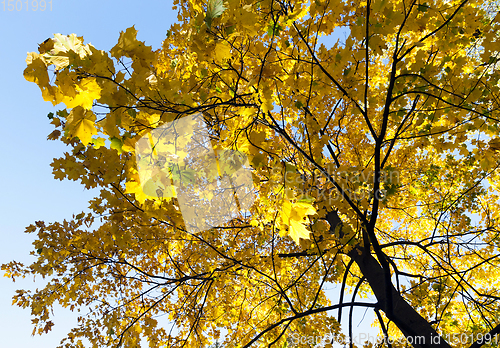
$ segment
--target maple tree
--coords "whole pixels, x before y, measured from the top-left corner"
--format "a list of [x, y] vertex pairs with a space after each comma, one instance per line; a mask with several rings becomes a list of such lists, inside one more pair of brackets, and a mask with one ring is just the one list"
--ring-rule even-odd
[[[134, 26], [121, 33], [117, 45], [107, 52], [95, 48], [75, 35], [56, 35], [28, 56], [24, 77], [38, 85], [45, 100], [65, 107], [49, 117], [55, 128], [48, 138], [66, 143], [71, 150], [52, 164], [56, 179], [79, 180], [87, 189], [100, 187], [100, 195], [89, 202], [89, 210], [62, 222], [37, 222], [26, 229], [37, 234], [33, 253], [38, 260], [26, 266], [14, 261], [2, 267], [10, 278], [39, 275], [51, 279], [43, 289], [32, 292], [20, 289], [13, 298], [16, 305], [31, 308], [35, 334], [50, 331], [52, 305], [87, 311], [62, 343], [62, 347], [103, 346], [135, 347], [145, 338], [151, 347], [201, 347], [220, 341], [224, 347], [287, 347], [289, 337], [339, 337], [341, 317], [349, 314], [348, 332], [351, 336], [353, 307], [373, 308], [382, 334], [387, 338], [406, 337], [390, 346], [439, 347], [495, 347], [500, 329], [499, 219], [499, 80], [500, 16], [497, 2], [452, 0], [294, 1], [177, 0], [178, 22], [170, 28], [161, 49], [154, 50], [137, 39]], [[254, 197], [249, 205], [209, 228], [190, 229], [179, 207], [183, 192], [179, 180], [192, 186], [196, 171], [187, 169], [150, 170], [151, 180], [146, 188], [141, 175], [141, 139], [159, 142], [152, 130], [200, 114], [217, 160], [199, 175], [235, 178], [238, 167], [251, 170]], [[324, 289], [330, 283], [341, 283], [340, 299], [329, 298]], [[347, 36], [328, 46], [325, 39], [341, 31]], [[164, 314], [173, 325], [172, 331], [157, 320]], [[297, 346], [314, 346], [314, 341], [297, 339]]]

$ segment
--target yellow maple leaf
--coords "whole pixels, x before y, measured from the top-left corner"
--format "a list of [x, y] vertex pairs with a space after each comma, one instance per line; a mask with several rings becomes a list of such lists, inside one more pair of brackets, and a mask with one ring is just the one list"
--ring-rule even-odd
[[260, 97], [262, 102], [261, 106], [262, 112], [266, 113], [273, 110], [273, 105], [272, 90], [271, 88], [267, 88], [262, 91], [259, 94]]
[[123, 51], [128, 51], [132, 50], [141, 43], [136, 40], [137, 31], [134, 26], [127, 28], [125, 32], [121, 31], [118, 43], [112, 48], [110, 52], [111, 52], [112, 56], [116, 58], [120, 56]]
[[87, 110], [91, 108], [94, 100], [100, 98], [101, 93], [101, 89], [94, 78], [88, 78], [83, 80], [80, 84], [75, 86], [75, 88], [78, 93], [76, 96], [72, 97], [65, 96], [62, 101], [66, 104], [67, 108], [73, 108], [77, 106], [80, 106]]
[[61, 70], [68, 66], [70, 61], [69, 56], [70, 52], [74, 52], [82, 59], [86, 56], [91, 54], [91, 44], [83, 45], [83, 37], [77, 37], [76, 34], [65, 35], [59, 34], [54, 34], [54, 38], [46, 41], [38, 48], [44, 60], [47, 65], [53, 64], [56, 70]]
[[500, 138], [494, 138], [489, 141], [489, 146], [492, 151], [499, 151], [500, 149]]
[[306, 227], [302, 221], [292, 220], [290, 220], [289, 233], [290, 236], [298, 246], [300, 242], [300, 238], [305, 239], [309, 239], [309, 236], [310, 232]]
[[135, 181], [130, 181], [126, 182], [126, 188], [125, 193], [131, 193], [135, 194], [135, 197], [138, 202], [142, 204], [149, 198], [147, 194], [145, 194], [139, 182]]
[[89, 110], [85, 110], [82, 106], [77, 106], [72, 110], [67, 119], [67, 124], [68, 134], [78, 137], [83, 144], [86, 145], [92, 142], [92, 136], [98, 133], [94, 125], [94, 123], [96, 118], [93, 112]]
[[290, 219], [299, 220], [303, 220], [303, 218], [307, 215], [313, 215], [316, 213], [316, 209], [310, 204], [302, 202], [298, 202], [293, 204]]
[[218, 43], [215, 47], [215, 54], [217, 61], [222, 61], [231, 57], [231, 52], [229, 44], [222, 42], [223, 43]]
[[27, 81], [36, 83], [41, 88], [47, 86], [49, 83], [49, 77], [47, 71], [46, 66], [42, 59], [33, 55], [28, 54], [27, 62], [30, 61], [27, 67], [24, 71], [24, 76]]
[[303, 202], [299, 202], [293, 203], [287, 199], [285, 199], [282, 209], [282, 220], [284, 224], [289, 226], [288, 234], [298, 245], [300, 238], [309, 239], [309, 230], [306, 229], [305, 223], [309, 222], [307, 215], [312, 215], [316, 214], [316, 209], [311, 204]]
[[[147, 46], [141, 41], [137, 40], [137, 31], [133, 25], [132, 27], [128, 28], [125, 32], [121, 32], [118, 42], [110, 51], [111, 55], [115, 58], [119, 58], [123, 55], [130, 57], [135, 56], [141, 59], [150, 59], [154, 57], [154, 53], [151, 49], [151, 46]], [[137, 69], [140, 66], [136, 66]]]

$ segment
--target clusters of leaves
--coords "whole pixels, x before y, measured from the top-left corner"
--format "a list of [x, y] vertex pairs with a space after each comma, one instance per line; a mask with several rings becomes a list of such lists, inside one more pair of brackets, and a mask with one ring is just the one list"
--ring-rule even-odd
[[[455, 0], [342, 1], [218, 0], [178, 0], [179, 22], [171, 27], [161, 49], [155, 51], [136, 39], [136, 29], [128, 28], [108, 53], [85, 44], [75, 35], [56, 35], [28, 56], [25, 77], [39, 86], [44, 99], [56, 105], [65, 103], [65, 109], [49, 116], [56, 129], [48, 138], [61, 140], [72, 149], [53, 164], [55, 178], [78, 180], [87, 188], [101, 187], [101, 194], [89, 203], [90, 214], [78, 214], [69, 221], [49, 223], [40, 221], [26, 229], [39, 235], [34, 245], [38, 259], [29, 267], [13, 262], [2, 267], [11, 278], [34, 274], [52, 278], [46, 287], [33, 293], [20, 289], [13, 301], [20, 306], [31, 308], [37, 333], [51, 330], [50, 309], [56, 302], [64, 307], [89, 309], [60, 346], [81, 347], [86, 340], [94, 346], [135, 347], [145, 337], [151, 347], [202, 347], [221, 338], [226, 347], [283, 346], [289, 333], [306, 336], [340, 335], [341, 308], [374, 307], [383, 333], [389, 337], [465, 333], [470, 337], [499, 331], [499, 194], [498, 190], [499, 110], [499, 18], [497, 3]], [[174, 194], [156, 199], [143, 192], [137, 167], [135, 143], [160, 125], [196, 113], [203, 114], [215, 149], [235, 149], [248, 155], [258, 196], [248, 214], [242, 214], [221, 226], [195, 234], [187, 231]], [[336, 282], [343, 284], [340, 302], [332, 304], [325, 292], [325, 285]], [[327, 47], [322, 40], [343, 29], [347, 37]], [[343, 302], [345, 287], [354, 289], [351, 302]], [[372, 294], [377, 302], [356, 302], [357, 297]], [[164, 314], [173, 326], [172, 331], [157, 321]]]

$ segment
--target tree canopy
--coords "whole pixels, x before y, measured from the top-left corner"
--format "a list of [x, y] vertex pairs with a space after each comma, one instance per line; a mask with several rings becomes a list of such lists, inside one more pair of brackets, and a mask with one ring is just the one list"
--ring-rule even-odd
[[[167, 32], [162, 47], [156, 51], [137, 39], [135, 27], [126, 29], [110, 52], [99, 50], [75, 35], [57, 34], [28, 55], [24, 78], [39, 85], [44, 99], [64, 108], [48, 116], [55, 129], [47, 138], [64, 142], [70, 150], [52, 163], [55, 178], [77, 180], [87, 188], [100, 188], [100, 194], [89, 202], [89, 210], [62, 222], [37, 221], [25, 231], [38, 234], [32, 252], [38, 259], [29, 266], [14, 261], [1, 267], [11, 279], [33, 275], [50, 278], [46, 286], [34, 292], [19, 290], [13, 300], [18, 306], [31, 308], [35, 333], [48, 332], [53, 324], [50, 308], [56, 304], [81, 312], [79, 323], [62, 342], [61, 347], [80, 347], [89, 342], [95, 347], [137, 347], [144, 338], [151, 347], [203, 347], [218, 341], [225, 347], [313, 347], [319, 338], [339, 339], [341, 320], [357, 306], [374, 309], [382, 335], [388, 338], [406, 337], [388, 347], [496, 347], [500, 331], [499, 176], [500, 124], [499, 101], [499, 10], [497, 2], [452, 0], [295, 1], [175, 0], [179, 20]], [[341, 284], [340, 298], [328, 298], [324, 288], [333, 283]], [[173, 327], [162, 325], [166, 317]], [[352, 335], [352, 319], [346, 330]]]

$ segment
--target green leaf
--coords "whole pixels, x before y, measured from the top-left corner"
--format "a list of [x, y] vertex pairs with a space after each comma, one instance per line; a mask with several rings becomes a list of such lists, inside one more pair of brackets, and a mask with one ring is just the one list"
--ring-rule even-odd
[[399, 119], [405, 115], [406, 114], [406, 110], [404, 109], [400, 109], [397, 113], [396, 115], [398, 119]]
[[136, 110], [132, 109], [128, 109], [128, 111], [127, 111], [130, 116], [135, 119], [136, 118], [136, 114], [137, 114]]
[[209, 0], [208, 2], [206, 15], [205, 20], [206, 23], [209, 29], [211, 29], [211, 25], [213, 20], [214, 19], [222, 15], [222, 14], [226, 8], [225, 8], [223, 4], [223, 0]]
[[122, 152], [122, 147], [123, 143], [122, 143], [121, 139], [114, 137], [110, 139], [111, 143], [110, 147], [113, 149], [116, 149], [120, 155]]
[[100, 137], [98, 138], [92, 139], [92, 143], [96, 149], [101, 148], [99, 147], [105, 146], [105, 139]]
[[422, 12], [426, 12], [429, 7], [427, 4], [428, 3], [423, 3], [425, 4], [419, 4], [417, 8], [417, 10]]
[[399, 185], [395, 184], [389, 184], [391, 185], [387, 185], [387, 190], [386, 188], [385, 196], [387, 197], [396, 193], [399, 187]]
[[235, 31], [236, 27], [236, 25], [231, 25], [226, 27], [225, 26], [225, 31], [226, 35], [230, 35], [231, 34]]
[[301, 101], [296, 101], [295, 103], [295, 107], [297, 107], [299, 109], [303, 107], [303, 105]]
[[271, 21], [268, 26], [267, 30], [267, 34], [270, 36], [275, 36], [279, 36], [280, 31], [283, 29], [281, 25], [280, 24], [273, 21]]
[[194, 184], [195, 182], [195, 176], [196, 172], [193, 170], [188, 168], [184, 169], [181, 169], [178, 165], [174, 165], [169, 167], [170, 172], [171, 172], [174, 183], [190, 184]]
[[83, 218], [85, 214], [83, 212], [77, 215], [76, 216], [76, 217], [74, 218], [79, 219]]
[[297, 201], [300, 203], [302, 203], [313, 204], [315, 200], [313, 197], [305, 195], [306, 196], [301, 196], [301, 198]]
[[54, 113], [50, 112], [47, 116], [51, 121], [54, 117]]
[[67, 118], [68, 114], [67, 110], [65, 109], [61, 110], [60, 110], [55, 113], [60, 117], [65, 118]]

